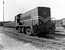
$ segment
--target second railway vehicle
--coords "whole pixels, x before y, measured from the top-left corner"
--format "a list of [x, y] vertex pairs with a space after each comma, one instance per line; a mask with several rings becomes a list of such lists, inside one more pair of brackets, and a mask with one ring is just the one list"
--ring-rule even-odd
[[25, 13], [16, 15], [15, 18], [15, 27], [17, 31], [18, 29], [18, 33], [19, 32], [30, 35], [42, 36], [43, 37], [50, 34], [55, 32], [55, 24], [51, 22], [51, 18], [50, 9], [49, 7], [37, 7]]
[[15, 28], [15, 22], [13, 21], [8, 22], [4, 23], [4, 26], [7, 27], [11, 28]]

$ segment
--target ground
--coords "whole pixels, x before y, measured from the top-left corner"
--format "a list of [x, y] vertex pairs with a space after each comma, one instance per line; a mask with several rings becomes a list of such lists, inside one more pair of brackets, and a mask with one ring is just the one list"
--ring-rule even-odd
[[48, 50], [50, 48], [47, 48], [43, 47], [45, 48], [37, 46], [36, 46], [30, 43], [21, 41], [18, 41], [12, 38], [7, 35], [4, 34], [6, 33], [2, 33], [2, 29], [4, 28], [0, 27], [0, 50]]
[[[38, 45], [28, 42], [16, 40], [15, 38], [11, 38], [13, 37], [6, 35], [8, 34], [3, 33], [3, 28], [4, 27], [0, 27], [0, 50], [59, 50], [57, 49], [56, 49], [49, 47], [45, 45], [43, 45], [43, 47], [39, 45]], [[8, 30], [8, 28], [4, 28], [4, 29]], [[10, 33], [9, 32], [9, 34], [10, 34]]]

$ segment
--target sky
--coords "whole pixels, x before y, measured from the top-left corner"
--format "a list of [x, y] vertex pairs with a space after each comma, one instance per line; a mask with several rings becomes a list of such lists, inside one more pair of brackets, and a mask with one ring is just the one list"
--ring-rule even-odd
[[[4, 0], [5, 2], [4, 7], [4, 20], [7, 21], [14, 21], [14, 17], [18, 14], [20, 13], [24, 13], [38, 6], [46, 7], [50, 7], [51, 9], [51, 17], [56, 19], [60, 19], [65, 18], [65, 5], [64, 7], [65, 3], [65, 0]], [[1, 0], [0, 1], [0, 21], [3, 21], [3, 0]]]

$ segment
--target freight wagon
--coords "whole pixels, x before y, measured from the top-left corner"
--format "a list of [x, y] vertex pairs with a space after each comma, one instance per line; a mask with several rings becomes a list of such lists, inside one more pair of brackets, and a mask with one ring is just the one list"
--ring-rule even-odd
[[13, 21], [9, 21], [11, 22], [4, 23], [4, 27], [16, 28], [15, 27], [15, 22]]

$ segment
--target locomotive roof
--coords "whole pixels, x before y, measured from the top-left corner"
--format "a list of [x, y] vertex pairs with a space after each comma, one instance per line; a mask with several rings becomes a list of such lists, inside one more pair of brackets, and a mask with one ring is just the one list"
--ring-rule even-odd
[[[41, 8], [51, 8], [49, 7], [45, 7], [40, 6], [36, 7], [30, 10], [25, 12], [26, 13], [34, 9]], [[23, 14], [24, 14], [24, 13], [23, 12]]]

